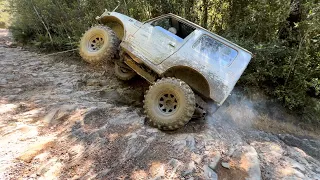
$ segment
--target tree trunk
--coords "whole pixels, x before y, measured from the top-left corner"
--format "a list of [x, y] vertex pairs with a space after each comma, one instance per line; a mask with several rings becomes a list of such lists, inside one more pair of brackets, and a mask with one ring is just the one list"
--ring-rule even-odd
[[52, 44], [53, 40], [49, 30], [47, 26], [38, 12], [32, 0], [30, 1], [32, 5], [34, 10], [38, 17], [41, 22], [46, 30]]
[[194, 4], [194, 0], [188, 0], [185, 4], [185, 15], [186, 19], [191, 20], [189, 21], [194, 21], [194, 14], [193, 10]]
[[205, 28], [207, 28], [208, 24], [208, 1], [207, 0], [203, 0], [203, 14], [202, 18], [203, 16], [202, 22], [202, 26]]

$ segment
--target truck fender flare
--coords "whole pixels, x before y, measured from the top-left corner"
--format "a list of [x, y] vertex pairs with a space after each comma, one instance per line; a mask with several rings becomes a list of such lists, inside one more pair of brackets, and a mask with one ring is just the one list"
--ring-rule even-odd
[[185, 66], [174, 66], [169, 68], [161, 75], [166, 76], [173, 76], [184, 81], [188, 84], [195, 90], [201, 94], [206, 98], [210, 98], [211, 88], [206, 77], [200, 72], [191, 67]]
[[100, 23], [109, 27], [115, 32], [119, 40], [120, 39], [122, 42], [125, 38], [126, 32], [125, 27], [122, 21], [118, 18], [114, 16], [103, 16], [99, 18], [99, 21]]

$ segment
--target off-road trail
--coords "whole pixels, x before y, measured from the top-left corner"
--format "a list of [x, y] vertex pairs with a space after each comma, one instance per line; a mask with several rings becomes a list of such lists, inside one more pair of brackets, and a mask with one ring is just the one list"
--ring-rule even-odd
[[122, 82], [113, 75], [113, 67], [111, 63], [99, 68], [90, 66], [77, 57], [64, 54], [63, 56], [47, 56], [28, 51], [20, 47], [9, 46], [10, 36], [7, 30], [0, 30], [0, 147], [0, 179], [146, 179], [279, 179], [320, 179], [320, 139], [303, 138], [285, 134], [272, 134], [256, 130], [251, 125], [260, 111], [256, 107], [261, 101], [255, 103], [242, 95], [239, 91], [234, 91], [225, 104], [215, 113], [209, 113], [205, 120], [193, 120], [185, 127], [173, 132], [164, 132], [150, 126], [143, 112], [143, 96], [149, 85], [142, 79], [136, 78], [128, 82]]

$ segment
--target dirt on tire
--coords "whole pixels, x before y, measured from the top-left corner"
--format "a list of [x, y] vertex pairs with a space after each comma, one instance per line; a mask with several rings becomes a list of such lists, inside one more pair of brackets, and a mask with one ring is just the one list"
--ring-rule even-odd
[[[148, 91], [146, 91], [144, 103], [145, 114], [150, 118], [150, 121], [153, 126], [163, 130], [175, 130], [180, 128], [187, 124], [192, 117], [194, 113], [195, 107], [195, 96], [191, 88], [184, 82], [178, 79], [174, 78], [162, 78], [152, 85], [150, 87]], [[166, 105], [168, 101], [170, 105]]]
[[91, 64], [100, 64], [105, 61], [113, 59], [115, 55], [119, 52], [119, 47], [120, 41], [117, 37], [115, 33], [112, 29], [106, 26], [102, 25], [97, 25], [92, 27], [87, 31], [85, 33], [82, 37], [80, 41], [79, 50], [80, 56], [86, 61]]
[[129, 68], [131, 67], [120, 67], [122, 66], [120, 65], [125, 66], [127, 65], [122, 65], [122, 63], [120, 62], [115, 62], [115, 66], [114, 71], [117, 78], [121, 80], [126, 81], [130, 80], [136, 76], [137, 74], [131, 69]]

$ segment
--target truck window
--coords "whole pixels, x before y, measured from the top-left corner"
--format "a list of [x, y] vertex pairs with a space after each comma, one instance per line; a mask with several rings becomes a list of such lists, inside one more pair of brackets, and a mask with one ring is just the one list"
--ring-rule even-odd
[[[195, 30], [195, 28], [184, 23], [172, 17], [166, 17], [159, 19], [152, 22], [151, 25], [157, 27], [157, 26], [162, 28], [166, 30], [183, 39], [184, 39]], [[174, 29], [174, 31], [171, 30]]]
[[207, 58], [213, 61], [217, 61], [220, 64], [226, 66], [230, 65], [234, 59], [235, 59], [238, 54], [238, 52], [234, 49], [224, 44], [217, 40], [206, 35], [205, 35], [201, 37], [200, 38], [193, 46], [195, 50]]

